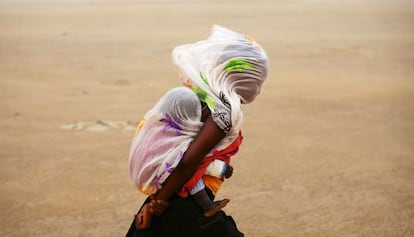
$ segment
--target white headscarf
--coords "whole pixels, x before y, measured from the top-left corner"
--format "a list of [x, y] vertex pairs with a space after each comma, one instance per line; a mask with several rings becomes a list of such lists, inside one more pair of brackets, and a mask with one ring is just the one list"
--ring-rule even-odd
[[200, 41], [193, 44], [189, 44], [176, 47], [172, 54], [173, 61], [181, 70], [185, 75], [184, 84], [194, 90], [198, 95], [201, 101], [205, 102], [211, 111], [212, 116], [217, 125], [230, 136], [234, 138], [240, 130], [243, 118], [240, 103], [251, 103], [261, 91], [261, 87], [267, 76], [268, 70], [268, 59], [265, 53], [261, 47], [247, 36], [235, 32], [223, 27], [214, 25], [210, 37], [206, 40]]

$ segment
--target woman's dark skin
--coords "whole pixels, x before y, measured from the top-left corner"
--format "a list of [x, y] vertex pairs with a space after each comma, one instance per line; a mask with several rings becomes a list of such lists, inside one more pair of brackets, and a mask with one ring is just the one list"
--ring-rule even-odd
[[202, 159], [224, 138], [226, 134], [220, 129], [210, 116], [206, 120], [200, 131], [188, 148], [179, 164], [169, 177], [164, 184], [162, 189], [155, 195], [154, 200], [169, 200], [195, 172]]
[[[188, 148], [178, 166], [173, 171], [164, 183], [162, 188], [159, 192], [152, 196], [152, 200], [149, 204], [149, 208], [143, 208], [143, 214], [138, 214], [136, 225], [138, 229], [149, 227], [150, 223], [145, 223], [147, 218], [143, 218], [143, 215], [162, 215], [169, 206], [168, 200], [191, 178], [201, 161], [226, 135], [216, 124], [209, 113], [205, 113], [203, 109], [203, 120], [205, 119], [204, 124], [197, 135]], [[144, 213], [148, 211], [152, 213]], [[206, 111], [210, 112], [207, 108]]]

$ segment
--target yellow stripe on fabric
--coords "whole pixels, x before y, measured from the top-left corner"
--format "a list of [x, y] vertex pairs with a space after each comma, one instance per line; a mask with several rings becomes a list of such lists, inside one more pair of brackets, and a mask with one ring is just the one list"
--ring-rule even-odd
[[138, 125], [136, 131], [135, 129], [134, 137], [136, 137], [140, 130], [143, 126], [145, 122], [145, 119], [142, 119]]

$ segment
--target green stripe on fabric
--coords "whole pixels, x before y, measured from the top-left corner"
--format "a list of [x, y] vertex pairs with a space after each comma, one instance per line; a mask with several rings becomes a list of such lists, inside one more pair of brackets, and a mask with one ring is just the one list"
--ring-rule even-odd
[[201, 102], [205, 103], [207, 104], [209, 108], [214, 109], [215, 107], [215, 100], [208, 96], [207, 92], [206, 92], [199, 87], [197, 86], [192, 89], [194, 93], [196, 93], [198, 96]]
[[201, 71], [198, 73], [200, 73], [200, 77], [204, 82], [207, 86], [208, 85], [208, 81], [206, 77], [203, 75]]
[[230, 60], [228, 64], [225, 66], [224, 70], [227, 71], [236, 70], [242, 73], [243, 69], [251, 69], [254, 67], [251, 64], [247, 63], [248, 62], [244, 59], [233, 59], [235, 60]]

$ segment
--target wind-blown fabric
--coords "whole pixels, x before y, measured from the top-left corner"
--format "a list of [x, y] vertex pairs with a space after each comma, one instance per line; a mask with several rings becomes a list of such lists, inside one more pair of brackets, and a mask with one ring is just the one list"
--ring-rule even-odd
[[202, 125], [201, 119], [201, 105], [196, 93], [185, 87], [171, 89], [163, 96], [154, 107], [147, 112], [144, 117], [144, 123], [132, 141], [129, 158], [129, 168], [131, 177], [139, 190], [148, 195], [154, 194], [157, 190], [161, 188], [162, 184], [167, 178], [180, 161], [191, 142], [198, 133]]
[[[177, 166], [191, 143], [200, 130], [203, 124], [201, 121], [201, 104], [197, 95], [190, 89], [186, 87], [180, 87], [169, 90], [145, 115], [143, 121], [139, 126], [131, 145], [129, 157], [129, 169], [131, 177], [138, 189], [142, 192], [148, 195], [154, 194], [161, 188], [163, 183]], [[241, 142], [241, 136], [232, 143], [227, 143], [228, 139], [223, 139], [203, 160], [198, 169], [191, 179], [185, 184], [179, 194], [184, 197], [188, 195], [188, 191], [192, 189], [197, 182], [203, 175], [209, 163], [215, 159], [219, 159], [228, 163], [231, 156], [236, 153]]]
[[186, 87], [171, 89], [144, 117], [144, 123], [133, 140], [131, 145], [129, 163], [130, 174], [138, 189], [148, 195], [156, 193], [170, 174], [179, 163], [188, 147], [200, 130], [203, 124], [201, 120], [201, 101], [207, 105], [215, 122], [226, 134], [225, 138], [220, 141], [200, 165], [198, 170], [194, 175], [182, 188], [180, 195], [185, 195], [186, 191], [191, 190], [194, 185], [203, 174], [209, 163], [214, 159], [220, 159], [228, 162], [231, 156], [237, 151], [242, 139], [240, 132], [243, 116], [240, 104], [252, 102], [260, 92], [262, 84], [266, 79], [268, 67], [268, 60], [266, 55], [259, 45], [246, 36], [219, 26], [214, 26], [210, 37], [206, 40], [191, 44], [177, 47], [173, 50], [172, 57], [175, 64], [181, 69], [185, 76], [183, 80]]
[[252, 102], [259, 93], [268, 73], [268, 58], [263, 49], [255, 42], [245, 35], [235, 32], [220, 26], [214, 25], [210, 37], [206, 40], [200, 41], [193, 44], [189, 44], [176, 47], [173, 51], [172, 56], [173, 61], [184, 74], [183, 80], [185, 85], [189, 87], [198, 94], [200, 100], [207, 104], [214, 120], [221, 129], [227, 133], [229, 140], [234, 140], [241, 128], [243, 117], [240, 104]]

